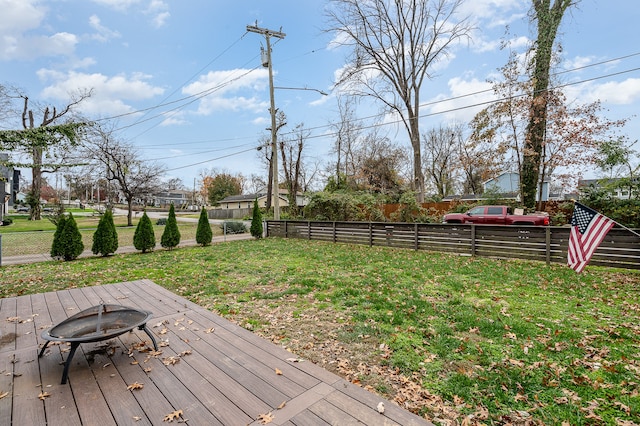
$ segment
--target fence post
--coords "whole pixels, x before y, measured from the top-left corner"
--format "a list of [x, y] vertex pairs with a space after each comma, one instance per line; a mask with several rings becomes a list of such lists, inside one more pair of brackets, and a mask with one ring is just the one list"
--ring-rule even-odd
[[475, 256], [476, 250], [476, 226], [475, 224], [471, 224], [471, 255], [472, 257]]
[[551, 251], [551, 230], [550, 226], [547, 226], [546, 229], [545, 241], [546, 247], [546, 263], [548, 267], [550, 265]]
[[369, 246], [372, 247], [373, 245], [373, 228], [371, 220], [369, 223]]
[[333, 242], [335, 243], [337, 240], [336, 227], [336, 223], [334, 220], [333, 225]]
[[288, 221], [284, 221], [284, 229], [285, 227], [284, 232], [285, 238], [288, 238]]
[[0, 234], [0, 266], [2, 266], [2, 234]]
[[419, 247], [419, 231], [418, 224], [417, 221], [414, 225], [414, 249], [417, 251]]
[[308, 221], [308, 240], [311, 240], [311, 221]]

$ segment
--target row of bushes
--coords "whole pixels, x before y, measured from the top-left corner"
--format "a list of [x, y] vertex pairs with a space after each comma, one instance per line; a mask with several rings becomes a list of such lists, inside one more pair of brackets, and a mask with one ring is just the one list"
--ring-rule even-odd
[[[285, 213], [281, 214], [282, 219], [289, 219], [300, 218], [309, 220], [328, 221], [379, 221], [434, 223], [441, 223], [443, 214], [442, 208], [424, 207], [415, 201], [415, 194], [408, 192], [402, 195], [397, 209], [385, 216], [386, 203], [371, 193], [337, 192], [318, 192], [311, 195], [308, 205], [304, 208], [302, 217], [293, 217]], [[632, 228], [640, 228], [640, 200], [635, 199], [625, 200], [616, 199], [605, 193], [597, 193], [591, 192], [584, 195], [580, 201], [584, 204], [609, 217], [622, 225]], [[545, 202], [544, 212], [548, 213], [553, 226], [561, 226], [570, 222], [573, 211], [573, 202]], [[464, 212], [477, 205], [508, 205], [512, 207], [521, 207], [516, 201], [491, 198], [473, 203], [451, 203], [448, 212]]]
[[[52, 220], [56, 223], [56, 228], [50, 253], [53, 258], [68, 261], [76, 259], [84, 250], [84, 244], [73, 215], [60, 211]], [[93, 235], [92, 254], [106, 256], [115, 253], [118, 247], [118, 237], [111, 210], [107, 210], [101, 218]], [[134, 247], [144, 253], [153, 250], [156, 244], [155, 234], [152, 223], [145, 211], [135, 229], [133, 240]], [[174, 207], [171, 205], [160, 242], [163, 247], [170, 250], [178, 246], [181, 236], [177, 224]], [[196, 242], [203, 246], [210, 245], [213, 235], [206, 211], [204, 206], [201, 211], [196, 232]]]
[[[72, 214], [65, 215], [61, 209], [52, 220], [57, 224], [51, 249], [51, 256], [56, 259], [61, 259], [68, 261], [76, 259], [84, 250], [82, 238]], [[93, 236], [92, 253], [96, 255], [107, 256], [114, 253], [118, 247], [118, 237], [111, 210], [107, 210], [101, 218]], [[133, 242], [135, 248], [143, 253], [153, 250], [156, 244], [155, 234], [152, 223], [145, 211], [137, 225], [134, 233]], [[174, 205], [171, 204], [167, 219], [161, 219], [157, 223], [165, 226], [161, 239], [161, 246], [170, 250], [178, 246], [181, 237], [176, 220]], [[201, 210], [196, 231], [196, 241], [199, 245], [204, 246], [211, 244], [213, 235], [206, 210], [203, 206]], [[261, 238], [263, 233], [262, 216], [256, 200], [254, 204], [252, 222], [250, 232], [256, 238]], [[243, 233], [247, 231], [246, 226], [241, 222], [226, 222], [223, 224], [226, 233], [232, 234]]]

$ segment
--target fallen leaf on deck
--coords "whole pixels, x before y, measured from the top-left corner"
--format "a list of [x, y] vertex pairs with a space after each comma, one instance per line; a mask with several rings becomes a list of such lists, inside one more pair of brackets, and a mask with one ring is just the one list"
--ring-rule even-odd
[[190, 350], [186, 350], [182, 352], [178, 355], [181, 357], [188, 355], [191, 355], [192, 353], [192, 351]]
[[283, 374], [282, 371], [277, 368], [275, 368], [275, 372], [277, 375], [281, 375]]
[[180, 358], [178, 357], [172, 357], [174, 356], [165, 358], [162, 360], [164, 365], [174, 365], [180, 361]]
[[141, 420], [142, 418], [138, 416], [134, 416], [133, 418], [136, 422]]
[[259, 415], [257, 420], [259, 420], [261, 424], [266, 424], [271, 423], [274, 419], [274, 417], [272, 413], [270, 412], [268, 413]]
[[5, 397], [10, 393], [6, 392], [0, 392], [0, 399], [1, 399]]
[[47, 392], [41, 392], [38, 396], [39, 399], [43, 400], [51, 395]]
[[286, 360], [290, 362], [304, 362], [304, 360], [300, 358], [287, 358]]
[[131, 390], [142, 389], [144, 388], [144, 384], [138, 382], [134, 382], [134, 383], [128, 386], [127, 389], [127, 390]]
[[209, 334], [214, 332], [216, 330], [214, 329], [216, 328], [212, 327], [207, 329], [206, 328], [205, 333]]
[[385, 410], [384, 404], [383, 402], [379, 402], [377, 406], [377, 411], [381, 414], [383, 414]]
[[163, 418], [163, 422], [166, 421], [171, 422], [174, 420], [181, 420], [183, 417], [183, 411], [181, 410], [177, 410], [173, 412], [168, 414]]
[[285, 407], [286, 405], [286, 401], [284, 401], [276, 408], [279, 410]]

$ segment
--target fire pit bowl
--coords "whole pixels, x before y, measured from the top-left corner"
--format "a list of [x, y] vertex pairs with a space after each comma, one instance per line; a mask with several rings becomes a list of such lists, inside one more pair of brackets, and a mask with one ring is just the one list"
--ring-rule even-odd
[[58, 324], [42, 332], [41, 337], [46, 341], [39, 354], [41, 358], [47, 346], [52, 341], [62, 341], [71, 343], [71, 348], [65, 364], [61, 383], [65, 384], [67, 380], [69, 367], [76, 350], [80, 343], [88, 343], [111, 339], [137, 328], [144, 331], [150, 338], [157, 352], [157, 344], [154, 337], [146, 327], [147, 321], [152, 317], [152, 313], [121, 305], [101, 304], [82, 311], [70, 317]]

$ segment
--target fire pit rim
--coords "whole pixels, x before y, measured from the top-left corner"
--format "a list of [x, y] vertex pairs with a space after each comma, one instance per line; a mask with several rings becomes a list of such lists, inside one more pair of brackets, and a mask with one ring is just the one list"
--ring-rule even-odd
[[[55, 325], [45, 330], [41, 334], [42, 338], [49, 341], [90, 343], [105, 340], [116, 337], [143, 325], [153, 316], [152, 312], [122, 305], [112, 304], [99, 304], [91, 307], [77, 313]], [[123, 313], [128, 311], [132, 313], [145, 315], [137, 321], [127, 324], [123, 327], [115, 329], [109, 332], [104, 332], [100, 334], [94, 333], [95, 335], [87, 334], [75, 337], [67, 337], [51, 334], [56, 328], [60, 328], [74, 321], [84, 318], [99, 316], [101, 309], [106, 313], [118, 312]]]

